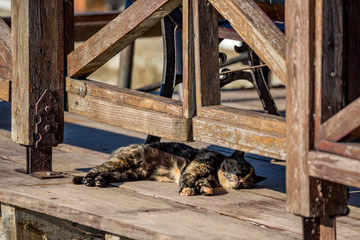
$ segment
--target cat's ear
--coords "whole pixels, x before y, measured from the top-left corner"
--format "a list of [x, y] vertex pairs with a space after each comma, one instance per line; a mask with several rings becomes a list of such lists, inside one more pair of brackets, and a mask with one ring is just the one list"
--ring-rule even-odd
[[235, 158], [236, 159], [240, 158], [244, 158], [245, 152], [241, 151], [235, 150], [233, 154], [232, 153], [231, 158]]
[[254, 183], [258, 183], [267, 179], [266, 177], [259, 176], [255, 175], [254, 177], [254, 181], [253, 179]]

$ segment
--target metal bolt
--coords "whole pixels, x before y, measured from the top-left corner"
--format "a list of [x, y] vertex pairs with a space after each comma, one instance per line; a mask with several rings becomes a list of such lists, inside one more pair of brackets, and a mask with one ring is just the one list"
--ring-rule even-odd
[[50, 131], [51, 128], [50, 125], [46, 125], [44, 128], [47, 132]]
[[51, 107], [50, 106], [46, 106], [45, 109], [46, 112], [49, 113], [51, 109]]

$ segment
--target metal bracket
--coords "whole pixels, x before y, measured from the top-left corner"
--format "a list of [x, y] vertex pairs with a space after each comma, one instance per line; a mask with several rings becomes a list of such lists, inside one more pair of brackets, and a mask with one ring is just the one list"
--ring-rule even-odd
[[50, 147], [54, 147], [58, 145], [58, 140], [55, 138], [58, 133], [58, 122], [57, 118], [58, 110], [58, 105], [55, 98], [51, 92], [47, 89], [46, 89], [36, 104], [36, 122], [35, 133], [37, 136], [37, 140], [35, 144], [36, 149], [37, 148]]
[[58, 141], [56, 137], [58, 133], [58, 122], [57, 118], [58, 110], [58, 104], [55, 97], [53, 95], [48, 89], [46, 89], [36, 104], [36, 121], [35, 134], [37, 139], [35, 143], [35, 147], [26, 147], [26, 169], [16, 169], [15, 171], [28, 174], [35, 177], [43, 179], [48, 178], [54, 178], [63, 177], [60, 173], [56, 173], [52, 172], [52, 147], [58, 146]]

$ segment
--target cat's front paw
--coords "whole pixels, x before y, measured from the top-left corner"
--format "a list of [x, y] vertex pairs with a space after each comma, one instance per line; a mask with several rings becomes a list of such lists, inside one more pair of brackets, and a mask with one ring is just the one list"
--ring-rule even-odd
[[95, 178], [95, 183], [96, 187], [102, 187], [100, 188], [105, 187], [106, 183], [106, 182], [100, 175]]
[[200, 188], [200, 192], [202, 195], [209, 196], [213, 195], [213, 189], [211, 187], [203, 186]]
[[193, 188], [185, 187], [187, 188], [183, 188], [180, 193], [180, 195], [185, 196], [191, 196], [195, 195], [195, 190]]

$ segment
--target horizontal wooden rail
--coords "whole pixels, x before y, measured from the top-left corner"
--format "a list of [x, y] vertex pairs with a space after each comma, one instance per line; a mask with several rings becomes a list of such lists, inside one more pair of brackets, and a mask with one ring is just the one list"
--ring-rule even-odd
[[286, 84], [285, 48], [285, 39], [284, 35], [265, 13], [259, 8], [253, 0], [210, 0], [210, 3], [216, 8], [219, 13], [229, 21], [232, 26], [246, 42], [268, 66], [283, 83]]
[[165, 138], [177, 141], [184, 141], [192, 139], [191, 132], [191, 119], [186, 119], [182, 117], [182, 105], [180, 101], [128, 89], [124, 89], [107, 84], [86, 80], [75, 80], [67, 77], [66, 84], [68, 111], [88, 117], [89, 119], [132, 130]]
[[106, 99], [90, 96], [82, 97], [76, 94], [68, 93], [68, 111], [85, 116], [89, 119], [115, 126], [128, 129], [135, 131], [153, 135], [177, 141], [186, 141], [191, 139], [191, 119], [186, 119], [178, 116], [174, 116], [164, 113], [124, 104], [117, 103]]
[[79, 80], [68, 78], [66, 78], [66, 91], [72, 93], [85, 97], [86, 95], [100, 98], [105, 99], [111, 101], [115, 103], [125, 104], [169, 114], [170, 115], [182, 117], [182, 103], [179, 101], [155, 95], [130, 89], [122, 88], [108, 84], [103, 83], [90, 80]]
[[308, 153], [309, 163], [309, 172], [310, 176], [345, 185], [350, 186], [356, 187], [360, 188], [360, 161], [355, 159], [340, 156], [328, 153], [320, 152], [316, 151], [312, 151]]
[[223, 106], [216, 106], [202, 107], [201, 115], [194, 118], [193, 121], [193, 134], [194, 140], [196, 140], [227, 147], [235, 149], [240, 149], [244, 151], [269, 157], [280, 159], [285, 159], [285, 144], [286, 140], [285, 127], [285, 119], [280, 117]]
[[336, 142], [324, 140], [320, 140], [316, 148], [319, 150], [336, 154], [346, 157], [352, 158], [360, 160], [360, 143], [342, 142]]
[[142, 0], [138, 0], [122, 13], [89, 39], [69, 54], [67, 58], [68, 62], [67, 68], [69, 77], [86, 77], [92, 73], [114, 56], [128, 45], [139, 37], [162, 18], [168, 14], [181, 4], [181, 0], [156, 0], [152, 1]]

